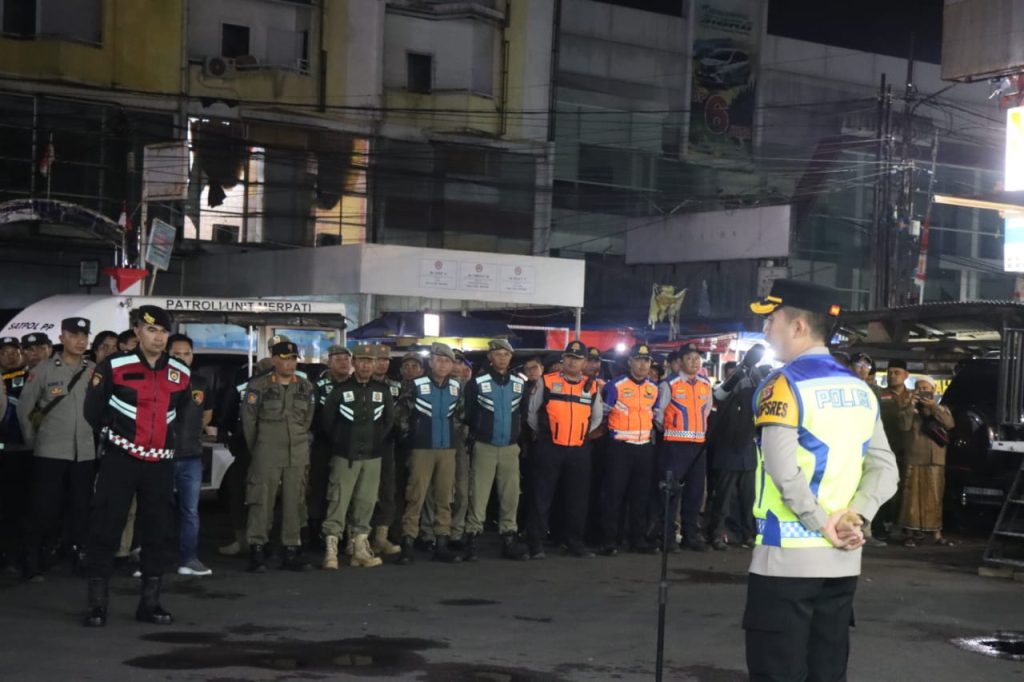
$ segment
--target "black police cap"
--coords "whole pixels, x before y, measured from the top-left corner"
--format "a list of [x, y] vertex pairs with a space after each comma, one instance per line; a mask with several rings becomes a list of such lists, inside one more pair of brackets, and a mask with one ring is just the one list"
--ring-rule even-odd
[[21, 346], [24, 348], [41, 345], [52, 345], [52, 341], [49, 339], [48, 335], [42, 332], [34, 332], [29, 334], [28, 334], [21, 337]]
[[91, 330], [91, 325], [90, 320], [82, 317], [70, 317], [62, 320], [61, 325], [61, 330], [69, 332], [82, 332], [89, 334]]
[[576, 340], [569, 343], [564, 350], [563, 355], [575, 357], [583, 359], [586, 358], [588, 352], [586, 346], [580, 341]]
[[297, 347], [295, 343], [288, 341], [278, 343], [271, 347], [271, 355], [281, 357], [285, 359], [289, 359], [297, 357], [298, 353]]
[[16, 348], [20, 348], [20, 343], [17, 337], [9, 336], [0, 337], [0, 348], [10, 346], [12, 346]]
[[170, 332], [173, 325], [171, 315], [165, 310], [157, 306], [145, 305], [135, 309], [136, 324], [141, 325], [149, 325], [158, 326]]
[[773, 282], [771, 291], [768, 296], [750, 304], [751, 311], [758, 315], [766, 316], [771, 314], [780, 307], [790, 307], [838, 318], [841, 312], [841, 306], [838, 302], [838, 292], [833, 288], [809, 282], [787, 279], [778, 279]]

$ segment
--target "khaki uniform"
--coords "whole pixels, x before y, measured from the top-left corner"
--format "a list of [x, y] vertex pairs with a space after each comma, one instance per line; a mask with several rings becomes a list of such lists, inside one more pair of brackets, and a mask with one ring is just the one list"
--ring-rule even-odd
[[[93, 370], [92, 363], [83, 359], [80, 365], [73, 366], [65, 364], [58, 356], [42, 361], [31, 373], [21, 395], [17, 410], [20, 425], [26, 444], [33, 448], [37, 457], [74, 461], [93, 461], [96, 455], [93, 430], [84, 418], [83, 405], [86, 392]], [[31, 417], [34, 410], [43, 410], [56, 400], [60, 401], [44, 416], [37, 433]], [[80, 372], [85, 372], [78, 378], [70, 394], [68, 388], [72, 380]]]
[[276, 373], [253, 378], [249, 383], [241, 409], [242, 430], [251, 457], [245, 497], [248, 510], [247, 538], [250, 545], [264, 545], [268, 540], [268, 531], [273, 519], [274, 503], [279, 486], [282, 494], [282, 544], [286, 546], [300, 546], [300, 531], [305, 509], [304, 499], [309, 461], [309, 433], [315, 409], [313, 386], [309, 381], [296, 375], [286, 384], [279, 383]]

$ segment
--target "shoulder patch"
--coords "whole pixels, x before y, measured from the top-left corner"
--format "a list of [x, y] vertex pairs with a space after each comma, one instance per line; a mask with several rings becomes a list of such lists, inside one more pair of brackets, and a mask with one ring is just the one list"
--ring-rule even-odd
[[203, 404], [205, 397], [205, 392], [202, 390], [196, 389], [191, 391], [192, 399], [193, 403], [198, 406]]
[[91, 386], [96, 387], [102, 383], [103, 379], [103, 375], [98, 372], [94, 372], [91, 381]]
[[755, 418], [755, 426], [760, 427], [771, 425], [793, 427], [799, 426], [799, 406], [787, 379], [781, 373], [771, 377], [758, 394]]
[[251, 390], [247, 392], [246, 399], [247, 404], [252, 405], [256, 405], [259, 401], [259, 394], [256, 392]]

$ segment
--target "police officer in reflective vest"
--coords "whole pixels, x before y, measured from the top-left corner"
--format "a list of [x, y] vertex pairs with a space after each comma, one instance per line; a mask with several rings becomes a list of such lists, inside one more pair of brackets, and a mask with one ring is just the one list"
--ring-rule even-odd
[[[680, 349], [681, 372], [660, 383], [659, 397], [653, 420], [664, 436], [659, 448], [658, 463], [659, 479], [664, 479], [665, 473], [671, 471], [675, 479], [683, 485], [682, 491], [672, 495], [668, 512], [673, 520], [679, 512], [685, 547], [696, 551], [705, 551], [706, 544], [699, 529], [699, 514], [706, 487], [706, 457], [704, 446], [712, 403], [712, 386], [709, 380], [699, 373], [702, 366], [702, 356], [696, 346], [689, 344]], [[673, 544], [665, 551], [676, 551]]]
[[755, 423], [758, 430], [759, 451], [754, 515], [759, 529], [749, 572], [747, 601], [743, 624], [746, 634], [746, 654], [750, 678], [753, 682], [803, 680], [834, 682], [845, 680], [849, 648], [849, 628], [853, 622], [853, 600], [861, 567], [862, 530], [883, 503], [897, 491], [898, 471], [880, 420], [878, 403], [870, 388], [830, 356], [826, 347], [840, 311], [835, 290], [805, 282], [777, 279], [767, 297], [750, 305], [753, 312], [767, 317], [764, 324], [766, 339], [779, 360], [788, 363], [760, 384], [755, 399]]
[[455, 362], [454, 352], [446, 344], [434, 343], [431, 348], [429, 375], [413, 379], [400, 400], [406, 421], [406, 441], [410, 449], [408, 464], [409, 472], [406, 490], [406, 507], [402, 522], [403, 532], [399, 564], [406, 565], [413, 561], [413, 543], [419, 529], [421, 514], [429, 490], [433, 492], [436, 508], [433, 530], [435, 534], [434, 560], [450, 563], [461, 562], [461, 556], [449, 548], [453, 494], [455, 485], [455, 421], [461, 419], [461, 389], [458, 381], [450, 376]]
[[174, 485], [175, 420], [178, 412], [191, 400], [189, 367], [165, 353], [172, 322], [168, 313], [159, 307], [146, 305], [135, 310], [134, 332], [139, 342], [133, 352], [116, 355], [99, 364], [91, 378], [84, 406], [85, 418], [101, 436], [103, 455], [96, 480], [87, 555], [90, 578], [88, 588], [89, 612], [85, 620], [86, 626], [97, 627], [106, 625], [109, 579], [114, 569], [114, 559], [132, 500], [137, 496], [137, 515], [140, 534], [142, 593], [136, 616], [139, 621], [170, 625], [174, 619], [160, 604], [161, 577], [166, 567], [164, 554]]
[[606, 468], [604, 480], [603, 546], [602, 555], [615, 556], [618, 550], [620, 524], [624, 503], [628, 502], [629, 516], [626, 529], [630, 547], [633, 551], [646, 553], [652, 550], [644, 538], [652, 478], [654, 474], [655, 454], [652, 437], [654, 408], [658, 398], [658, 387], [648, 379], [651, 363], [650, 346], [642, 343], [632, 346], [629, 362], [629, 373], [610, 382], [604, 388], [602, 398], [607, 410], [608, 443]]
[[489, 341], [488, 367], [477, 376], [469, 380], [465, 388], [465, 414], [472, 442], [470, 473], [470, 506], [468, 514], [465, 554], [466, 561], [475, 561], [477, 557], [476, 539], [482, 532], [492, 488], [496, 481], [499, 504], [499, 530], [503, 543], [503, 556], [519, 561], [528, 558], [527, 548], [518, 541], [517, 515], [520, 495], [519, 438], [521, 427], [520, 406], [524, 396], [525, 379], [509, 371], [514, 349], [505, 338]]
[[579, 341], [572, 341], [562, 355], [563, 371], [546, 374], [530, 398], [528, 418], [537, 438], [537, 449], [531, 469], [533, 480], [533, 498], [528, 537], [531, 559], [544, 559], [543, 543], [547, 533], [551, 504], [562, 481], [565, 495], [565, 533], [569, 554], [581, 558], [593, 557], [592, 553], [585, 547], [583, 535], [587, 512], [591, 471], [591, 434], [601, 427], [603, 419], [603, 405], [595, 380], [582, 374], [587, 348]]

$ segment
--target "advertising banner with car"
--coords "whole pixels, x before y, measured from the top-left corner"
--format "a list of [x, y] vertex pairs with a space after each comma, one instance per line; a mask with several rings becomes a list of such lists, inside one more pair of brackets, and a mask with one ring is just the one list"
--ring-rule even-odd
[[764, 5], [757, 0], [706, 0], [695, 5], [692, 50], [692, 75], [689, 136], [690, 152], [717, 157], [750, 158], [753, 152], [757, 72], [764, 25]]

